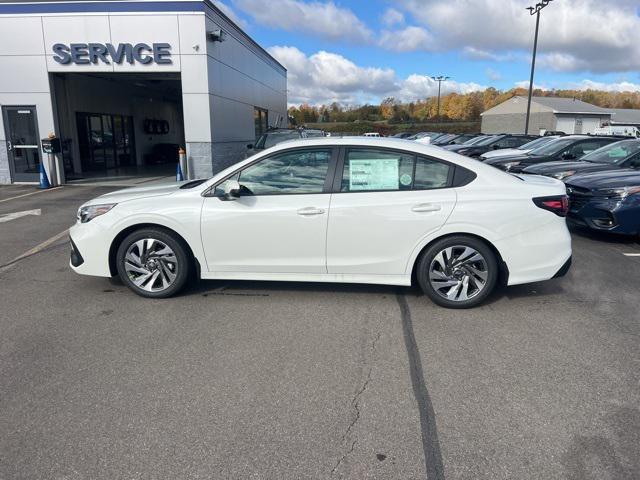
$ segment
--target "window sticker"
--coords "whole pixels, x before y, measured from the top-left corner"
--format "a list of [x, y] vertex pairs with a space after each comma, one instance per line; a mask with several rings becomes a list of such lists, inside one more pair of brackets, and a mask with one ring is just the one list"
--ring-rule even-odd
[[411, 175], [407, 174], [403, 174], [400, 178], [400, 183], [404, 186], [410, 186], [412, 182], [412, 178]]
[[350, 170], [349, 187], [350, 191], [367, 190], [397, 190], [399, 187], [399, 159], [349, 159]]

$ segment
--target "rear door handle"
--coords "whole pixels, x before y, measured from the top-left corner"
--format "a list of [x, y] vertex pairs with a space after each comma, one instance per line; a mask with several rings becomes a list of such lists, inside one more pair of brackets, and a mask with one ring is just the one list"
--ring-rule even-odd
[[421, 204], [415, 205], [412, 209], [413, 212], [431, 212], [440, 211], [441, 209], [441, 205], [425, 203], [426, 204]]
[[298, 215], [305, 216], [307, 216], [320, 215], [325, 213], [325, 210], [320, 208], [312, 207], [304, 207], [306, 208], [302, 208], [297, 211]]

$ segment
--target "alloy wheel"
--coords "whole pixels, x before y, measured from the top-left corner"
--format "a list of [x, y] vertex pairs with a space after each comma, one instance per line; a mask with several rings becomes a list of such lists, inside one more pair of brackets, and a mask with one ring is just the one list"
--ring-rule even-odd
[[149, 292], [161, 292], [170, 287], [176, 279], [179, 266], [176, 254], [165, 242], [152, 238], [144, 238], [134, 242], [128, 247], [124, 259], [124, 268], [128, 277], [136, 287]]
[[481, 293], [487, 284], [489, 273], [486, 260], [483, 255], [473, 248], [465, 245], [454, 245], [443, 249], [436, 254], [429, 267], [429, 282], [437, 294], [450, 301], [462, 302], [472, 299]]

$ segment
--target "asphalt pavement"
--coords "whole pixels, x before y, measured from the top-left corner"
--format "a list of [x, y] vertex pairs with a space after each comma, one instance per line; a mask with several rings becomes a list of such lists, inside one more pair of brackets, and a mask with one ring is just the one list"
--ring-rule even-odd
[[[75, 185], [42, 192], [30, 186], [0, 186], [0, 479], [8, 479], [388, 479], [640, 479], [640, 245], [635, 241], [574, 231], [574, 266], [565, 278], [500, 290], [481, 308], [457, 312], [436, 307], [416, 289], [378, 286], [202, 281], [177, 298], [151, 301], [137, 296], [115, 280], [77, 276], [69, 268], [65, 231], [74, 221], [78, 205], [110, 188]], [[2, 222], [5, 215], [35, 210], [41, 211]]]

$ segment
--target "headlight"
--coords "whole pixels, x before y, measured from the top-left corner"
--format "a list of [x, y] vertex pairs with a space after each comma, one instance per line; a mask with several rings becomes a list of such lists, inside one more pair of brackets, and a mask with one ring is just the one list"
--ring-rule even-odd
[[558, 179], [558, 180], [562, 180], [566, 178], [567, 177], [574, 175], [576, 172], [577, 171], [562, 171], [564, 172], [559, 172], [552, 175], [552, 177]]
[[514, 166], [520, 165], [521, 163], [521, 161], [510, 161], [512, 162], [507, 162], [502, 164], [506, 171], [508, 171]]
[[640, 193], [640, 186], [629, 186], [625, 187], [615, 188], [602, 189], [598, 189], [597, 192], [602, 195], [609, 197], [618, 197], [624, 199], [629, 196]]
[[81, 207], [78, 211], [77, 218], [80, 223], [86, 223], [97, 217], [106, 213], [118, 204], [109, 204], [93, 205]]

